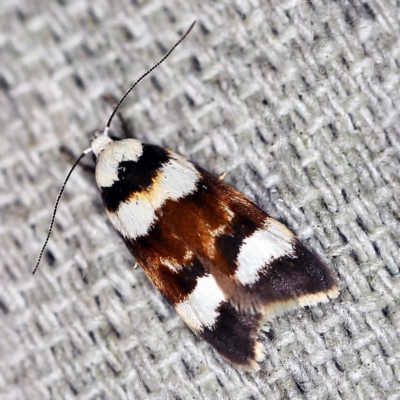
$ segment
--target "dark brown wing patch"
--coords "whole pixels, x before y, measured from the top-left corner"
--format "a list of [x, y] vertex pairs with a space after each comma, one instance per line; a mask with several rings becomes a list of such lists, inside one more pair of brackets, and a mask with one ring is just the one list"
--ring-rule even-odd
[[228, 302], [223, 302], [218, 309], [219, 316], [212, 328], [206, 328], [199, 335], [216, 349], [219, 353], [231, 362], [238, 367], [245, 369], [259, 370], [259, 362], [263, 361], [264, 355], [262, 349], [263, 347], [261, 343], [257, 341], [258, 332], [262, 316], [260, 313], [252, 315], [251, 313], [240, 312]]

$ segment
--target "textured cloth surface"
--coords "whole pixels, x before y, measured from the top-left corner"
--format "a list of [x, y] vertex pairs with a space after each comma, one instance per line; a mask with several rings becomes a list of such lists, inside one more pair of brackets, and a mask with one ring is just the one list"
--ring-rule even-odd
[[[399, 280], [400, 240], [400, 4], [394, 0], [348, 1], [311, 0], [164, 1], [5, 0], [0, 4], [0, 219], [0, 398], [5, 399], [394, 399], [400, 398], [400, 284]], [[80, 167], [74, 172], [63, 198], [45, 257], [35, 277], [30, 274], [45, 235], [57, 192], [72, 161], [59, 147], [67, 147], [75, 156], [88, 146], [92, 131], [103, 127], [112, 109], [101, 95], [120, 96], [129, 84], [163, 55], [195, 18], [198, 22], [190, 36], [158, 70], [135, 89], [123, 107], [123, 115], [131, 122], [136, 138], [170, 148], [217, 175], [227, 171], [226, 181], [256, 201], [263, 209], [290, 227], [308, 247], [321, 256], [339, 276], [340, 296], [330, 303], [291, 312], [271, 322], [265, 329], [266, 360], [259, 373], [245, 373], [236, 370], [205, 343], [196, 338], [150, 284], [141, 270], [133, 268], [134, 260], [108, 222], [92, 174]], [[116, 117], [112, 127], [118, 136], [120, 123]]]

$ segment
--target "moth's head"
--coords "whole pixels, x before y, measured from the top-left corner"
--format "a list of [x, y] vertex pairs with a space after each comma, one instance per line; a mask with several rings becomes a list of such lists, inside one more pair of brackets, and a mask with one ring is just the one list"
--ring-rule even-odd
[[112, 140], [107, 134], [108, 132], [104, 131], [104, 133], [97, 131], [93, 136], [91, 142], [91, 149], [95, 158], [95, 160], [97, 160], [101, 152], [103, 152], [106, 147], [111, 143], [113, 142], [113, 138]]

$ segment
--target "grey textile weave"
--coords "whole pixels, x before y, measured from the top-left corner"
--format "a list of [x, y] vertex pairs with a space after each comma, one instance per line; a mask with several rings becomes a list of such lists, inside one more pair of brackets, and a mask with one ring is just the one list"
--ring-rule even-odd
[[[3, 0], [0, 5], [0, 222], [0, 399], [24, 399], [400, 399], [400, 393], [400, 44], [400, 4], [394, 0], [351, 1], [306, 0], [168, 1]], [[270, 322], [263, 337], [267, 356], [260, 373], [240, 373], [205, 343], [196, 338], [150, 284], [141, 270], [132, 268], [134, 260], [108, 222], [92, 175], [80, 167], [74, 172], [64, 195], [47, 252], [35, 277], [30, 274], [47, 229], [55, 198], [72, 159], [59, 149], [63, 145], [76, 155], [88, 146], [92, 131], [103, 128], [112, 108], [100, 98], [104, 93], [119, 97], [129, 84], [163, 55], [195, 18], [198, 22], [190, 36], [156, 72], [138, 86], [122, 108], [138, 139], [170, 148], [217, 175], [227, 171], [226, 181], [256, 201], [264, 210], [289, 226], [309, 248], [321, 256], [332, 268], [340, 280], [340, 296], [330, 303], [291, 312]], [[119, 120], [112, 122], [115, 134], [119, 134]]]

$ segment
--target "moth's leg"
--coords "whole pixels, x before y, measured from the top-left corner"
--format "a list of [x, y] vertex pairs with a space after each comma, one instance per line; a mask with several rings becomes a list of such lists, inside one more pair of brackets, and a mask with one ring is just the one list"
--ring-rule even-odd
[[[72, 150], [67, 147], [63, 145], [59, 146], [59, 151], [72, 163], [74, 163], [78, 157], [74, 154]], [[79, 167], [85, 172], [89, 174], [93, 177], [95, 172], [95, 167], [94, 165], [90, 165], [82, 161], [79, 163]]]
[[[132, 125], [129, 121], [125, 119], [121, 111], [122, 110], [117, 110], [116, 116], [117, 116], [120, 122], [121, 127], [123, 135], [123, 138], [133, 138], [134, 134]], [[117, 106], [118, 102], [118, 98], [117, 100], [113, 95], [105, 94], [103, 96], [102, 94], [102, 99], [109, 104], [110, 104], [113, 109]]]
[[227, 172], [224, 172], [218, 176], [218, 180], [223, 181], [225, 178], [227, 174]]

